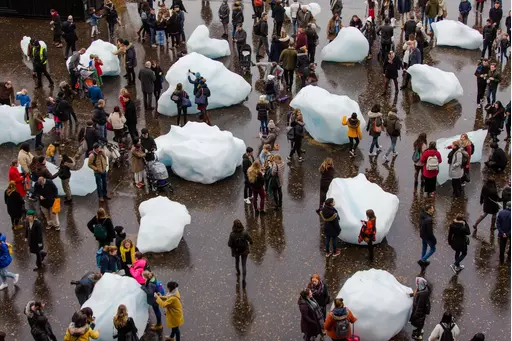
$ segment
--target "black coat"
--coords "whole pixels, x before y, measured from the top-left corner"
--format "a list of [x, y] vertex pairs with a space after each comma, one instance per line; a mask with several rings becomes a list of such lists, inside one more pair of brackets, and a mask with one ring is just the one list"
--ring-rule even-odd
[[19, 192], [15, 191], [13, 192], [9, 195], [7, 195], [7, 189], [4, 193], [4, 200], [7, 207], [7, 211], [9, 215], [10, 216], [15, 219], [20, 219], [22, 216], [25, 210], [25, 205], [24, 201]]
[[408, 40], [410, 34], [415, 34], [416, 32], [416, 26], [417, 24], [415, 20], [409, 20], [404, 24], [404, 28], [405, 36], [404, 34], [405, 40]]
[[[252, 245], [253, 243], [252, 239], [246, 230], [241, 232], [231, 232], [228, 241], [228, 245], [231, 249], [232, 256], [234, 257], [240, 255], [248, 255], [250, 251], [249, 248], [249, 244]], [[235, 241], [239, 238], [241, 238], [245, 240], [245, 247], [239, 248], [238, 249], [235, 245]]]
[[130, 100], [126, 102], [126, 108], [125, 112], [126, 124], [128, 126], [137, 124], [137, 118], [136, 109], [135, 105], [131, 99]]
[[506, 186], [502, 191], [501, 195], [503, 203], [503, 207], [506, 207], [506, 203], [510, 201], [511, 201], [511, 188], [510, 186]]
[[91, 152], [94, 144], [99, 142], [100, 141], [106, 141], [99, 133], [97, 129], [94, 127], [85, 127], [80, 130], [79, 135], [79, 139], [80, 141], [84, 139], [85, 139], [87, 148], [87, 153]]
[[105, 125], [107, 121], [107, 114], [104, 109], [100, 107], [96, 104], [94, 108], [92, 120], [95, 123], [99, 125]]
[[466, 221], [454, 221], [449, 228], [448, 243], [454, 251], [462, 251], [467, 250], [467, 236], [471, 234], [469, 226]]
[[257, 113], [257, 119], [261, 121], [262, 120], [268, 120], [268, 113], [270, 108], [269, 107], [268, 103], [258, 103], [256, 107]]
[[301, 332], [309, 336], [315, 336], [320, 334], [323, 327], [320, 326], [318, 320], [314, 311], [304, 299], [299, 298], [298, 304], [301, 315]]
[[87, 224], [88, 229], [93, 233], [94, 233], [94, 225], [101, 224], [104, 226], [107, 233], [107, 240], [105, 240], [109, 243], [113, 242], [113, 241], [115, 237], [115, 233], [113, 224], [111, 218], [106, 218], [98, 219], [95, 215]]
[[496, 167], [504, 170], [506, 168], [507, 162], [507, 157], [505, 152], [500, 148], [496, 148], [491, 156], [490, 160], [496, 163]]
[[122, 341], [122, 340], [126, 340], [126, 335], [131, 332], [132, 334], [136, 334], [138, 330], [137, 329], [133, 320], [131, 317], [129, 317], [126, 325], [121, 328], [117, 328], [117, 340]]
[[65, 21], [62, 25], [62, 35], [65, 41], [69, 44], [78, 41], [78, 38], [76, 32], [76, 28], [75, 24], [68, 21]]
[[324, 234], [329, 237], [336, 237], [340, 234], [341, 230], [339, 223], [340, 218], [337, 211], [335, 207], [327, 205], [324, 205], [320, 213], [321, 218], [324, 223]]
[[500, 8], [496, 8], [494, 7], [489, 10], [489, 20], [490, 18], [493, 23], [499, 23], [501, 20], [503, 16], [503, 10]]
[[152, 67], [151, 69], [155, 74], [154, 89], [156, 91], [162, 90], [163, 87], [162, 82], [162, 77], [163, 73], [162, 69], [158, 66], [154, 68]]
[[384, 25], [380, 27], [379, 27], [376, 33], [381, 35], [381, 42], [390, 44], [392, 43], [393, 31], [393, 27], [390, 25]]
[[336, 171], [335, 171], [334, 167], [331, 167], [327, 169], [322, 173], [321, 172], [320, 187], [320, 188], [325, 190], [326, 193], [331, 183], [335, 176]]
[[426, 316], [430, 314], [431, 307], [430, 298], [431, 293], [431, 289], [428, 284], [425, 289], [417, 292], [413, 299], [413, 307], [410, 319], [411, 324], [414, 326], [420, 327], [424, 325], [425, 320]]
[[75, 287], [75, 293], [80, 305], [83, 305], [84, 302], [88, 300], [92, 293], [94, 288], [95, 282], [94, 284], [93, 278], [95, 273], [93, 272], [88, 272], [79, 280]]
[[496, 188], [486, 187], [485, 184], [481, 191], [480, 200], [480, 204], [482, 205], [483, 203], [483, 209], [484, 213], [490, 214], [494, 214], [498, 213], [499, 209], [500, 209], [498, 204], [501, 200], [499, 196]]
[[58, 196], [58, 190], [52, 180], [46, 179], [43, 185], [36, 183], [34, 187], [34, 193], [39, 200], [40, 195], [45, 198], [40, 200], [40, 205], [45, 208], [50, 209], [53, 205], [55, 200]]
[[383, 66], [385, 76], [390, 79], [397, 79], [398, 77], [398, 71], [403, 68], [402, 63], [402, 61], [398, 55], [395, 55], [395, 56], [392, 61], [393, 62], [389, 62], [389, 58], [386, 58], [386, 60]]
[[323, 286], [323, 291], [318, 293], [312, 290], [314, 300], [315, 299], [316, 300], [320, 307], [325, 307], [328, 303], [329, 305], [329, 296], [327, 284], [324, 282], [322, 282]]
[[272, 62], [276, 62], [278, 64], [281, 51], [281, 45], [279, 41], [279, 39], [275, 38], [277, 39], [273, 39], [270, 46], [270, 51], [269, 60]]
[[[272, 16], [276, 22], [284, 22], [285, 16], [285, 10], [283, 6], [281, 5], [276, 5], [273, 10], [272, 12]], [[281, 32], [277, 32], [277, 35], [280, 36]]]
[[44, 246], [43, 243], [43, 228], [41, 223], [39, 220], [35, 219], [32, 225], [31, 229], [27, 218], [25, 225], [25, 230], [26, 228], [25, 237], [27, 239], [30, 253], [37, 253], [42, 250]]
[[432, 216], [426, 212], [422, 212], [420, 216], [420, 238], [423, 240], [434, 242], [435, 245], [437, 242], [433, 232], [433, 223]]
[[60, 121], [65, 122], [69, 120], [70, 116], [73, 111], [73, 109], [70, 103], [66, 100], [62, 98], [58, 98], [60, 99], [57, 99], [54, 107], [54, 113], [58, 118]]
[[118, 271], [123, 268], [120, 258], [116, 256], [111, 255], [107, 252], [103, 252], [103, 253], [100, 260], [100, 271], [102, 274], [107, 273], [114, 273]]
[[254, 156], [249, 157], [247, 154], [248, 153], [245, 153], [242, 158], [242, 169], [244, 176], [246, 182], [248, 182], [248, 178], [247, 171], [248, 169], [252, 164], [255, 161]]
[[131, 45], [127, 48], [126, 53], [126, 67], [129, 68], [134, 68], [137, 66], [137, 62], [136, 53], [135, 49], [133, 45]]

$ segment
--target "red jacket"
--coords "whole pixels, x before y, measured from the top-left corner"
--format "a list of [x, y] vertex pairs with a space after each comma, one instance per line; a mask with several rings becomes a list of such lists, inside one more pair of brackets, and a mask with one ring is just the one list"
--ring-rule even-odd
[[431, 149], [426, 149], [421, 156], [420, 161], [424, 164], [423, 167], [423, 176], [427, 178], [432, 178], [437, 176], [439, 172], [439, 170], [427, 170], [426, 166], [426, 162], [429, 157], [432, 156], [436, 156], [440, 165], [442, 162], [442, 158], [440, 154], [437, 150]]
[[101, 65], [102, 67], [103, 63], [101, 60], [97, 61], [95, 59], [94, 64], [94, 66], [97, 72], [98, 76], [102, 76], [102, 70]]
[[305, 33], [303, 32], [296, 35], [295, 47], [298, 51], [301, 47], [306, 46], [306, 48], [308, 43], [307, 41], [307, 37]]
[[9, 182], [13, 180], [16, 184], [16, 189], [23, 198], [26, 194], [23, 182], [24, 179], [17, 168], [13, 166], [11, 166], [9, 170], [8, 177]]

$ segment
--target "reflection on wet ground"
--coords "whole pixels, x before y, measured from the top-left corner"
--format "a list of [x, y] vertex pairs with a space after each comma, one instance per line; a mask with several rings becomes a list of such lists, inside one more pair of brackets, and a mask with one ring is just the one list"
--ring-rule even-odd
[[[439, 108], [421, 101], [410, 92], [400, 92], [398, 96], [376, 97], [382, 92], [383, 80], [376, 59], [361, 65], [347, 66], [319, 62], [319, 85], [334, 93], [345, 94], [358, 101], [364, 114], [377, 101], [386, 113], [395, 104], [404, 123], [403, 135], [398, 145], [398, 159], [388, 165], [369, 161], [366, 154], [370, 139], [365, 136], [360, 146], [361, 153], [353, 160], [347, 159], [347, 147], [322, 145], [310, 140], [305, 143], [306, 160], [303, 164], [294, 163], [286, 170], [283, 211], [258, 216], [242, 202], [243, 180], [239, 172], [230, 178], [208, 186], [187, 182], [172, 176], [174, 191], [172, 198], [186, 205], [192, 216], [192, 224], [186, 228], [184, 239], [175, 251], [165, 254], [148, 255], [152, 268], [163, 281], [170, 279], [179, 281], [185, 310], [185, 323], [182, 330], [184, 339], [206, 338], [213, 340], [296, 340], [300, 338], [299, 312], [296, 305], [298, 293], [306, 284], [311, 274], [320, 272], [335, 295], [344, 281], [356, 271], [374, 267], [390, 271], [403, 283], [413, 287], [414, 278], [421, 273], [416, 263], [421, 250], [418, 228], [418, 215], [426, 201], [413, 191], [412, 167], [410, 157], [413, 141], [419, 133], [426, 132], [430, 141], [483, 127], [483, 115], [475, 110], [476, 87], [473, 74], [480, 52], [436, 47], [426, 57], [427, 62], [444, 70], [455, 72], [464, 88], [464, 97], [459, 101]], [[482, 182], [488, 175], [479, 164], [473, 164], [465, 199], [452, 199], [450, 184], [440, 187], [436, 201], [435, 233], [439, 242], [430, 266], [422, 275], [433, 284], [432, 311], [424, 328], [428, 334], [440, 319], [444, 310], [452, 311], [462, 332], [461, 339], [469, 339], [475, 332], [484, 332], [490, 340], [510, 339], [510, 268], [498, 267], [497, 240], [484, 226], [472, 237], [464, 271], [456, 278], [448, 266], [453, 260], [453, 252], [446, 242], [448, 225], [457, 213], [466, 213], [470, 222], [474, 222], [480, 212], [479, 195]], [[93, 194], [83, 198], [75, 198], [73, 206], [65, 207], [61, 214], [62, 230], [45, 232], [45, 240], [49, 253], [46, 270], [41, 275], [30, 271], [34, 261], [25, 244], [22, 231], [11, 232], [4, 206], [0, 208], [3, 219], [1, 229], [14, 244], [14, 261], [9, 270], [21, 273], [20, 286], [0, 292], [0, 328], [7, 330], [9, 340], [28, 340], [31, 336], [22, 310], [28, 300], [34, 298], [46, 301], [49, 318], [58, 337], [62, 337], [73, 310], [78, 308], [70, 282], [93, 268], [96, 243], [85, 224], [95, 213], [98, 201]], [[318, 202], [319, 165], [325, 157], [333, 157], [338, 176], [348, 177], [363, 173], [371, 180], [400, 198], [400, 208], [393, 227], [385, 242], [377, 246], [374, 264], [368, 264], [366, 249], [341, 243], [342, 257], [325, 260], [322, 250], [323, 242], [318, 218], [314, 212]], [[0, 34], [4, 37], [1, 61], [2, 79], [12, 79], [16, 90], [24, 87], [39, 100], [56, 93], [47, 88], [35, 92], [28, 64], [22, 60], [18, 43], [25, 34], [51, 43], [51, 34], [45, 21], [0, 18]], [[133, 188], [130, 169], [115, 169], [108, 180], [115, 197], [106, 206], [116, 225], [124, 225], [130, 237], [135, 237], [138, 229], [138, 204], [153, 195]], [[254, 88], [245, 104], [212, 111], [212, 121], [222, 129], [228, 130], [255, 148], [259, 148], [255, 105], [262, 88], [258, 69], [254, 68], [250, 80]], [[245, 291], [237, 285], [233, 263], [226, 243], [234, 218], [242, 219], [253, 237], [254, 243], [248, 264], [248, 284]], [[218, 2], [185, 1], [187, 11], [185, 30], [189, 36], [197, 24], [207, 23], [213, 37], [221, 37], [222, 28], [217, 18]], [[139, 116], [139, 128], [147, 126], [154, 136], [166, 133], [175, 119], [140, 111], [141, 92], [138, 84], [130, 91], [135, 95]], [[139, 64], [148, 59], [158, 59], [165, 70], [176, 60], [175, 52], [135, 43]], [[122, 14], [124, 25], [117, 34], [133, 41], [139, 22], [135, 7], [131, 3]], [[109, 111], [117, 104], [117, 94], [126, 81], [118, 77], [113, 79], [106, 78], [103, 89]], [[61, 49], [49, 48], [50, 70], [55, 80], [67, 79]], [[329, 17], [328, 1], [320, 0], [323, 11], [318, 17], [320, 41], [317, 55], [326, 42], [324, 28]], [[352, 13], [363, 17], [364, 6], [361, 1], [349, 0], [344, 2], [344, 22], [348, 23]], [[2, 174], [7, 174], [9, 160], [16, 157], [16, 146], [4, 145], [0, 148]], [[506, 104], [510, 99], [510, 65], [504, 68], [504, 78], [497, 98]], [[288, 108], [285, 101], [271, 116], [283, 132]], [[82, 101], [74, 105], [82, 124], [91, 114], [89, 102]], [[79, 22], [79, 46], [89, 45], [89, 25]], [[284, 133], [277, 138], [283, 155], [289, 151]], [[449, 2], [449, 18], [456, 18], [457, 3]], [[232, 70], [236, 70], [237, 62], [223, 57], [222, 62]], [[411, 329], [408, 325], [394, 340], [407, 339]], [[245, 3], [245, 18], [251, 18], [251, 5]], [[503, 187], [509, 178], [497, 177], [498, 187]], [[245, 28], [250, 35], [253, 26], [246, 22]], [[149, 333], [146, 340], [158, 339], [156, 335]], [[384, 136], [381, 143], [387, 147], [389, 142]], [[473, 12], [469, 23], [476, 22]], [[0, 185], [6, 187], [6, 175]], [[490, 154], [486, 145], [484, 155]], [[511, 7], [507, 2], [505, 12]]]

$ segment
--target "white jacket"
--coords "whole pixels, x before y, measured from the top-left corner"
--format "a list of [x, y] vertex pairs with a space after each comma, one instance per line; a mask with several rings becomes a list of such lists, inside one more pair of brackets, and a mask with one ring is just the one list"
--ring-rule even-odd
[[290, 6], [290, 15], [292, 19], [295, 19], [299, 10], [300, 6], [301, 5], [297, 2], [293, 2]]
[[124, 125], [126, 121], [126, 119], [124, 115], [120, 115], [120, 113], [114, 112], [110, 114], [107, 120], [111, 123], [113, 129], [117, 130], [125, 128], [124, 127]]
[[[443, 327], [439, 324], [438, 323], [432, 332], [428, 340], [429, 341], [436, 341], [440, 340], [443, 333]], [[459, 336], [460, 332], [459, 328], [454, 322], [452, 330], [451, 328], [453, 338], [455, 341], [458, 336]]]

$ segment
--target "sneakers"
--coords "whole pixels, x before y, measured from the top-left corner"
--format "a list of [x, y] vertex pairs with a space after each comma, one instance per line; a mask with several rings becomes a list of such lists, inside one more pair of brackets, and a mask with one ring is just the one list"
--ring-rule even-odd
[[375, 152], [371, 152], [370, 151], [369, 156], [375, 156], [378, 154]]
[[340, 255], [341, 253], [341, 251], [340, 250], [336, 250], [334, 254], [333, 253], [333, 258], [334, 258]]
[[387, 162], [389, 161], [387, 155], [384, 155], [383, 158], [384, 161]]
[[464, 265], [460, 264], [462, 265], [456, 266], [455, 264], [451, 264], [450, 267], [455, 274], [457, 274], [465, 268]]
[[287, 156], [287, 161], [290, 162], [291, 162], [292, 158], [289, 156]]
[[353, 157], [355, 157], [355, 152], [352, 148], [349, 152], [349, 154]]
[[154, 324], [151, 326], [151, 330], [155, 331], [160, 330], [164, 329], [163, 328], [162, 324]]
[[60, 231], [60, 226], [56, 226], [55, 229], [56, 231]]
[[303, 162], [304, 160], [304, 159], [302, 156], [298, 158], [299, 163], [300, 162]]
[[15, 276], [13, 280], [13, 284], [17, 284], [17, 283], [19, 279], [19, 274], [15, 274]]
[[392, 155], [393, 159], [394, 158], [398, 156], [398, 153], [397, 152], [393, 152]]
[[327, 252], [325, 254], [326, 259], [327, 258], [329, 258], [332, 254], [333, 253]]
[[144, 183], [140, 182], [136, 184], [136, 187], [140, 189], [140, 188], [144, 187]]
[[8, 286], [8, 284], [6, 283], [2, 283], [0, 286], [0, 290], [3, 290], [7, 288]]
[[244, 200], [245, 204], [251, 204], [251, 199], [249, 198], [245, 198]]

